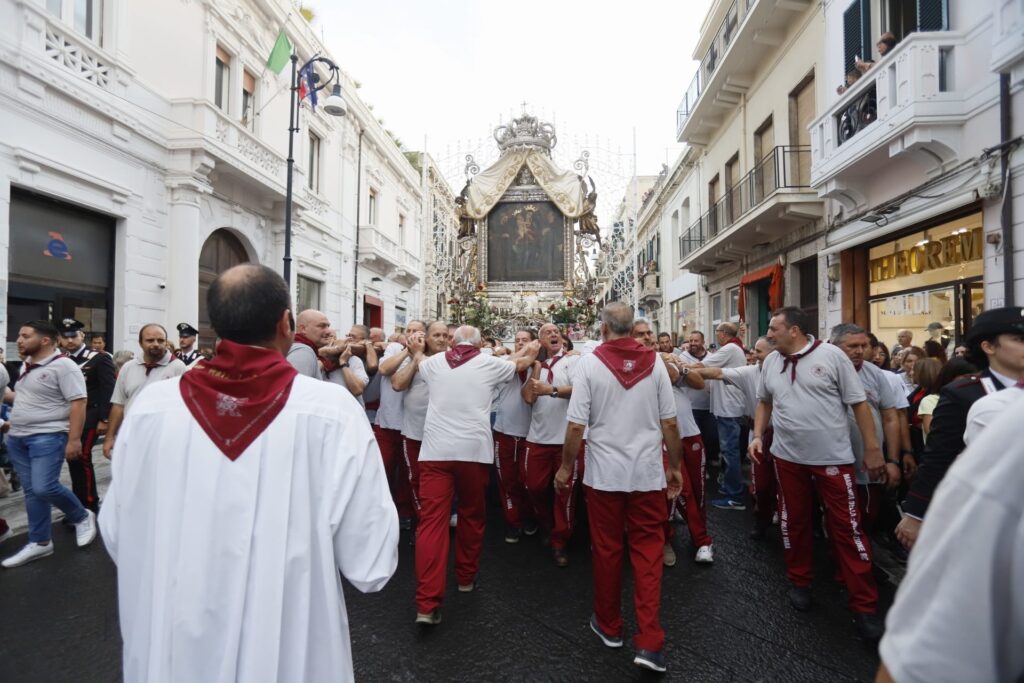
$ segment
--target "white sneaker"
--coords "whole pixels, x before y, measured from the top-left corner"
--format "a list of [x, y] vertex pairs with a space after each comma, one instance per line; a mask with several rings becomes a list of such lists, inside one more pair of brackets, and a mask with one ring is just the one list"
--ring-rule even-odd
[[664, 566], [671, 567], [675, 565], [677, 561], [677, 556], [671, 544], [665, 544], [663, 548], [663, 562]]
[[54, 554], [53, 541], [46, 545], [30, 542], [23, 547], [21, 551], [3, 561], [1, 565], [5, 568], [12, 568], [20, 566], [30, 562]]
[[713, 564], [713, 545], [705, 545], [700, 547], [699, 547], [695, 557], [695, 562], [700, 563]]
[[78, 547], [84, 547], [90, 544], [95, 538], [97, 534], [96, 523], [96, 514], [90, 510], [86, 510], [87, 514], [87, 518], [81, 522], [75, 524], [76, 535], [76, 539]]
[[455, 528], [457, 525], [458, 517], [457, 513], [453, 513], [450, 517], [449, 524], [450, 528]]

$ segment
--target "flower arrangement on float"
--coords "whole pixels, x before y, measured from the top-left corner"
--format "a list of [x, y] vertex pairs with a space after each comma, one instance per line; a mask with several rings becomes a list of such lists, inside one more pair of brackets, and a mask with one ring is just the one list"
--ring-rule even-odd
[[565, 299], [549, 305], [547, 312], [551, 321], [557, 324], [578, 324], [584, 327], [588, 327], [596, 321], [598, 313], [594, 299]]

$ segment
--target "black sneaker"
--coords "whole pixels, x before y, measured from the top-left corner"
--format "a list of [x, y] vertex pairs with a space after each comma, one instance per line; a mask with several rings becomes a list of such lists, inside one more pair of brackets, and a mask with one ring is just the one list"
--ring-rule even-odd
[[884, 633], [884, 624], [875, 614], [857, 613], [854, 616], [854, 622], [861, 638], [868, 642], [874, 643], [879, 641]]
[[590, 629], [600, 638], [604, 645], [610, 648], [621, 648], [623, 645], [623, 641], [622, 637], [609, 634], [601, 629], [596, 620], [596, 615], [592, 615], [589, 622]]
[[553, 557], [555, 565], [560, 568], [568, 567], [569, 563], [569, 559], [566, 551], [562, 548], [555, 548], [553, 551]]
[[510, 528], [506, 531], [504, 539], [506, 543], [510, 544], [514, 544], [519, 542], [522, 532], [520, 529], [514, 528]]
[[424, 625], [429, 626], [436, 625], [441, 623], [441, 612], [439, 607], [428, 613], [417, 613], [415, 623], [418, 625]]
[[789, 601], [793, 608], [801, 612], [805, 612], [810, 609], [812, 602], [812, 598], [810, 588], [805, 586], [794, 586], [789, 589], [788, 594]]
[[538, 526], [536, 522], [530, 522], [525, 524], [522, 531], [524, 535], [529, 536], [535, 536], [538, 530]]
[[633, 663], [639, 667], [661, 673], [668, 671], [665, 662], [664, 657], [661, 651], [655, 651], [638, 649], [635, 654]]

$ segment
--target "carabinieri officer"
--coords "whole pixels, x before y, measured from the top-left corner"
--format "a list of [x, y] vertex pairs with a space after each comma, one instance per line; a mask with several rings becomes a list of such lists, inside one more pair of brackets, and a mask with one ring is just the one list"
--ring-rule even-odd
[[188, 323], [182, 322], [176, 326], [179, 336], [179, 350], [175, 356], [184, 363], [187, 367], [192, 365], [201, 355], [196, 345], [198, 331]]
[[106, 433], [110, 408], [110, 401], [116, 379], [116, 373], [111, 356], [107, 353], [90, 350], [85, 343], [84, 324], [72, 318], [64, 318], [60, 325], [60, 344], [65, 353], [79, 366], [84, 376], [87, 392], [86, 415], [81, 437], [82, 453], [80, 459], [68, 461], [73, 491], [84, 507], [97, 513], [99, 501], [94, 470], [91, 458], [91, 451], [98, 437]]

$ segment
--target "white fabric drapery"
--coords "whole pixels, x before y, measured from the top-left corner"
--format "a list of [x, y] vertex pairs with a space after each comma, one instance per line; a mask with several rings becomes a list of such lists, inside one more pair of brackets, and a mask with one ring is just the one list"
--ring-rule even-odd
[[527, 166], [537, 182], [564, 215], [570, 218], [577, 218], [585, 212], [586, 193], [579, 176], [573, 172], [560, 170], [546, 154], [536, 149], [509, 150], [490, 167], [473, 177], [467, 192], [466, 213], [475, 220], [483, 219], [511, 186], [523, 165]]

